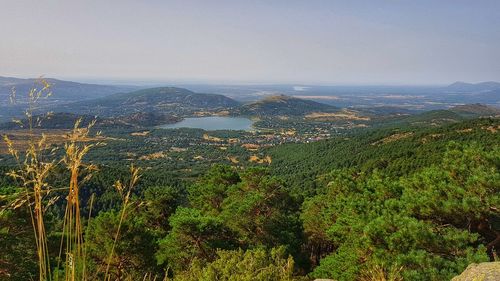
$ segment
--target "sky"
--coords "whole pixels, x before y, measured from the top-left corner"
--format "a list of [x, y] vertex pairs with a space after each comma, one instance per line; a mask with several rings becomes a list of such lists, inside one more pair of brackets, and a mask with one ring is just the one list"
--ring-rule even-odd
[[170, 81], [224, 83], [270, 83], [339, 84], [443, 84], [459, 81], [475, 82], [495, 80], [500, 82], [500, 0], [472, 0], [369, 0], [365, 1], [275, 0], [230, 0], [130, 1], [126, 0], [46, 1], [0, 0], [0, 76], [33, 77], [41, 76], [80, 80], [152, 81]]

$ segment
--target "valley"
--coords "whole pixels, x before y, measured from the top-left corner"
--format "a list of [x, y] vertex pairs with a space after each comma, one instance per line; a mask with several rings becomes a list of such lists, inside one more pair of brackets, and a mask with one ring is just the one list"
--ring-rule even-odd
[[[369, 131], [390, 128], [421, 128], [438, 127], [476, 118], [499, 118], [500, 110], [494, 107], [480, 104], [462, 105], [444, 109], [425, 111], [409, 111], [404, 108], [386, 105], [359, 109], [353, 104], [346, 108], [286, 95], [267, 96], [257, 101], [243, 102], [218, 94], [199, 94], [186, 89], [174, 87], [161, 87], [108, 95], [104, 97], [66, 103], [56, 102], [57, 106], [49, 102], [44, 102], [35, 108], [36, 134], [46, 133], [50, 145], [56, 146], [64, 143], [66, 134], [72, 129], [76, 121], [80, 119], [83, 127], [95, 121], [94, 129], [102, 132], [106, 145], [95, 149], [87, 157], [100, 163], [138, 162], [147, 167], [154, 165], [166, 165], [174, 171], [205, 169], [212, 163], [245, 166], [253, 164], [271, 164], [272, 157], [267, 161], [258, 161], [267, 157], [268, 148], [291, 143], [308, 143], [344, 137]], [[0, 133], [21, 142], [27, 138], [29, 124], [26, 118], [18, 121], [0, 123]], [[9, 156], [0, 155], [0, 161], [9, 162]], [[0, 151], [6, 152], [6, 144], [0, 144]], [[49, 114], [41, 114], [41, 110], [50, 110]], [[11, 117], [21, 116], [20, 111]]]
[[[442, 106], [425, 110], [384, 103], [372, 106], [341, 105], [310, 100], [306, 96], [270, 95], [251, 101], [237, 100], [224, 95], [198, 93], [179, 87], [157, 87], [112, 94], [84, 101], [44, 102], [27, 108], [22, 102], [5, 111], [13, 121], [0, 122], [0, 134], [5, 139], [0, 144], [0, 173], [11, 175], [13, 169], [50, 167], [46, 181], [58, 187], [71, 174], [72, 148], [82, 155], [80, 200], [91, 203], [80, 210], [90, 218], [87, 228], [103, 232], [98, 236], [88, 236], [93, 266], [102, 268], [105, 264], [98, 249], [110, 243], [116, 222], [108, 222], [125, 203], [122, 181], [131, 184], [134, 169], [141, 172], [129, 195], [136, 215], [128, 218], [117, 257], [131, 256], [138, 264], [121, 264], [124, 270], [112, 269], [138, 278], [149, 272], [174, 276], [182, 281], [186, 274], [193, 274], [193, 260], [201, 260], [204, 264], [225, 262], [223, 253], [268, 256], [279, 251], [278, 263], [287, 258], [296, 262], [292, 280], [332, 277], [347, 281], [371, 268], [364, 262], [337, 256], [358, 254], [373, 260], [378, 258], [371, 251], [384, 255], [390, 250], [394, 253], [383, 260], [404, 265], [398, 276], [427, 276], [431, 274], [445, 278], [458, 274], [467, 263], [488, 260], [488, 256], [497, 254], [497, 249], [474, 246], [495, 242], [493, 233], [469, 227], [461, 220], [455, 222], [435, 202], [461, 206], [463, 193], [477, 201], [487, 193], [486, 207], [473, 207], [489, 218], [476, 223], [488, 224], [494, 230], [498, 214], [488, 208], [497, 204], [498, 149], [500, 126], [500, 110], [493, 105], [477, 103]], [[0, 203], [11, 207], [20, 193], [15, 177], [0, 176]], [[54, 203], [47, 208], [57, 218], [46, 222], [50, 229], [62, 223], [57, 217], [64, 213], [60, 190], [47, 186], [47, 200]], [[400, 239], [400, 232], [412, 232], [414, 224], [419, 225], [419, 234], [414, 245], [387, 246], [391, 239]], [[20, 253], [33, 250], [25, 240], [19, 248], [11, 249], [12, 257], [29, 264], [37, 260]], [[454, 187], [451, 198], [434, 198], [440, 182], [448, 182]], [[430, 266], [413, 258], [418, 257], [456, 266], [457, 270], [449, 271], [447, 266]], [[430, 207], [438, 217], [426, 218], [419, 210]], [[22, 278], [34, 271], [27, 267], [14, 275]], [[460, 234], [463, 239], [441, 235], [442, 230]], [[339, 271], [324, 261], [333, 261], [349, 271]], [[60, 237], [51, 229], [50, 244], [56, 244]], [[16, 218], [25, 218], [19, 209], [8, 210]], [[468, 183], [476, 179], [480, 181], [481, 195], [474, 194], [478, 185]], [[467, 250], [443, 257], [442, 252], [453, 252], [456, 247]], [[3, 237], [7, 241], [19, 239], [8, 231]], [[467, 179], [455, 178], [457, 168]], [[192, 238], [204, 242], [195, 248]], [[143, 247], [148, 250], [136, 251], [128, 247]], [[425, 192], [425, 197], [416, 197], [414, 192]], [[441, 222], [451, 220], [452, 224], [443, 226]], [[444, 246], [450, 241], [459, 246]], [[432, 273], [435, 268], [441, 268], [440, 273]], [[357, 248], [361, 242], [369, 246]], [[399, 224], [400, 220], [413, 222]], [[469, 220], [476, 215], [467, 214]], [[366, 235], [374, 240], [364, 240]]]
[[228, 0], [108, 1], [84, 0], [64, 1], [2, 1], [0, 13], [0, 281], [450, 281], [500, 281], [500, 0], [443, 0], [431, 1], [358, 0], [354, 1], [232, 1]]

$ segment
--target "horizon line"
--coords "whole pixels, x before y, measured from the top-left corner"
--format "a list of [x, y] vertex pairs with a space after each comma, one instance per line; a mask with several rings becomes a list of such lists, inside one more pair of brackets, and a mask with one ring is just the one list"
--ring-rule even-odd
[[451, 82], [429, 83], [395, 82], [344, 82], [322, 81], [313, 81], [259, 80], [215, 79], [185, 78], [170, 79], [160, 78], [135, 78], [113, 77], [76, 76], [41, 75], [37, 77], [30, 75], [0, 75], [0, 77], [19, 79], [36, 79], [41, 78], [89, 84], [112, 85], [145, 86], [170, 85], [199, 85], [222, 86], [275, 86], [280, 85], [289, 86], [314, 86], [337, 87], [419, 87], [447, 86], [457, 82], [473, 84], [491, 82], [500, 82], [489, 80], [485, 80], [469, 82], [462, 80], [456, 80]]

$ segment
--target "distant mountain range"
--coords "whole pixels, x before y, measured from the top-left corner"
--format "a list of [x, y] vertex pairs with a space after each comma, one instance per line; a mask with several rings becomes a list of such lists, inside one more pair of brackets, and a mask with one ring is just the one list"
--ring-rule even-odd
[[474, 83], [456, 82], [448, 86], [447, 85], [446, 90], [450, 91], [459, 92], [482, 92], [489, 91], [500, 90], [500, 83], [491, 81], [489, 82]]
[[158, 114], [168, 114], [174, 116], [179, 116], [202, 115], [224, 111], [226, 115], [267, 116], [298, 116], [305, 115], [312, 112], [334, 112], [340, 110], [337, 107], [313, 101], [301, 99], [284, 95], [268, 96], [258, 101], [245, 104], [241, 104], [235, 100], [219, 94], [212, 94], [196, 93], [186, 89], [173, 87], [163, 87], [140, 90], [128, 93], [120, 93], [97, 99], [84, 101], [68, 104], [58, 108], [57, 111], [74, 112], [103, 116], [123, 116], [138, 112], [150, 112]]
[[[45, 81], [52, 85], [53, 96], [51, 98], [48, 102], [54, 103], [57, 102], [69, 102], [93, 99], [107, 96], [121, 92], [128, 92], [139, 89], [141, 87], [133, 86], [116, 86], [92, 84], [80, 83], [47, 78]], [[38, 79], [24, 79], [0, 76], [0, 100], [7, 100], [14, 88], [17, 94], [17, 98], [21, 101], [25, 100], [27, 94], [32, 87], [36, 85]]]
[[[273, 92], [258, 92], [259, 86], [251, 86], [240, 88], [236, 86], [226, 88], [224, 94], [203, 93], [201, 88], [198, 93], [181, 87], [163, 87], [143, 89], [135, 86], [115, 86], [80, 83], [49, 78], [46, 81], [52, 84], [53, 97], [41, 103], [35, 114], [41, 114], [48, 111], [63, 113], [69, 112], [80, 115], [96, 116], [116, 120], [134, 125], [141, 124], [155, 124], [155, 118], [163, 122], [185, 117], [217, 114], [221, 115], [270, 117], [277, 116], [302, 116], [315, 112], [333, 113], [339, 111], [342, 107], [353, 108], [368, 116], [391, 116], [412, 115], [418, 112], [433, 109], [445, 109], [453, 105], [478, 103], [496, 106], [500, 105], [500, 83], [494, 82], [473, 83], [457, 82], [445, 87], [435, 88], [428, 87], [406, 88], [364, 87], [358, 88], [342, 87], [310, 86], [301, 88], [301, 98], [294, 97], [295, 91], [287, 92], [288, 86], [267, 86]], [[20, 117], [26, 104], [21, 103], [15, 106], [8, 105], [8, 98], [14, 86], [19, 98], [26, 95], [37, 80], [5, 77], [0, 77], [0, 100], [5, 100], [0, 105], [0, 121], [7, 121], [14, 116]], [[257, 101], [242, 103], [228, 96], [235, 97], [236, 94], [225, 94], [234, 90], [237, 93], [238, 89], [257, 91], [254, 96]], [[492, 113], [490, 109], [481, 108], [477, 104], [470, 113], [471, 105], [465, 107], [447, 111], [461, 115], [470, 114], [477, 116], [477, 110]], [[216, 93], [218, 88], [212, 88]]]

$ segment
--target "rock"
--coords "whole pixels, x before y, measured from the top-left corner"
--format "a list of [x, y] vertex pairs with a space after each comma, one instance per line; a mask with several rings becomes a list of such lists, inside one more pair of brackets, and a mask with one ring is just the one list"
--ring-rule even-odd
[[484, 262], [486, 263], [474, 264], [470, 264], [463, 273], [453, 278], [452, 281], [496, 281], [500, 280], [500, 262]]

